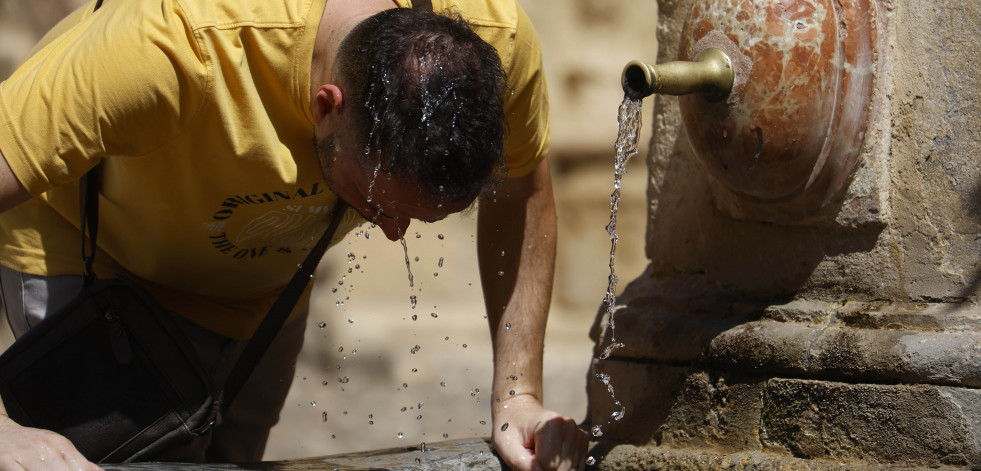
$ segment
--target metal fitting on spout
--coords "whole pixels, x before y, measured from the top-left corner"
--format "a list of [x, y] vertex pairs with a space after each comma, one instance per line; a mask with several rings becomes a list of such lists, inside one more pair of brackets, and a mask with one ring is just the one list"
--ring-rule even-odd
[[625, 94], [632, 99], [641, 99], [652, 94], [683, 95], [694, 93], [704, 93], [715, 99], [724, 98], [731, 90], [734, 79], [734, 72], [731, 60], [723, 51], [715, 48], [708, 48], [701, 52], [694, 62], [688, 61], [678, 61], [652, 65], [639, 61], [632, 61], [627, 64], [622, 73], [621, 81]]

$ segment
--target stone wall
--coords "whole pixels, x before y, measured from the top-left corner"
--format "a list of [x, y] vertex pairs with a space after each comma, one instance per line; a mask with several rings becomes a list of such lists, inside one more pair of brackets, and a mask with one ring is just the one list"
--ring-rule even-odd
[[[615, 333], [601, 315], [594, 333], [600, 353], [613, 337], [625, 344], [608, 359], [595, 358], [593, 374], [609, 374], [610, 387], [593, 375], [590, 386], [591, 422], [602, 427], [606, 444], [632, 444], [617, 449], [616, 456], [650, 457], [662, 450], [701, 450], [706, 453], [767, 452], [774, 456], [896, 466], [981, 466], [976, 430], [981, 417], [974, 406], [978, 394], [981, 275], [981, 139], [977, 124], [981, 108], [976, 59], [981, 41], [981, 7], [976, 2], [883, 0], [868, 2], [873, 11], [867, 23], [879, 33], [868, 122], [858, 160], [845, 188], [822, 210], [798, 221], [773, 221], [734, 211], [727, 193], [702, 161], [694, 157], [677, 98], [656, 96], [649, 155], [647, 271], [629, 285], [615, 315]], [[680, 53], [684, 23], [697, 0], [659, 1], [659, 61], [674, 60]], [[627, 412], [621, 421], [610, 417], [623, 406]]]

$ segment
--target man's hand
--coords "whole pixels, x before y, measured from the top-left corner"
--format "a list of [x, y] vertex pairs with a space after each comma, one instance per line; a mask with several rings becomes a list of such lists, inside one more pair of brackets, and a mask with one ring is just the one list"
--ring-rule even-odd
[[77, 451], [68, 439], [51, 431], [22, 427], [5, 415], [0, 414], [0, 471], [42, 470], [63, 471], [99, 471], [100, 467], [87, 461], [83, 455]]
[[519, 471], [584, 470], [588, 439], [587, 434], [578, 428], [574, 421], [542, 407], [542, 365], [545, 333], [554, 269], [556, 230], [555, 209], [548, 164], [544, 159], [531, 174], [506, 181], [493, 196], [482, 198], [478, 220], [478, 248], [481, 276], [494, 350], [493, 413], [493, 443], [501, 458], [512, 468]]
[[522, 395], [511, 397], [499, 404], [495, 405], [494, 426], [492, 438], [495, 449], [510, 468], [516, 471], [553, 471], [585, 470], [588, 445], [588, 434], [578, 427], [574, 420], [545, 409], [541, 405], [534, 397]]

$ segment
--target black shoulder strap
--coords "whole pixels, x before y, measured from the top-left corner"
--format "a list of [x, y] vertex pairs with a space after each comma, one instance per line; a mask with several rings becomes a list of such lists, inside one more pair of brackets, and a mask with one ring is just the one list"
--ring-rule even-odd
[[80, 181], [80, 200], [82, 243], [82, 256], [84, 267], [83, 275], [84, 286], [89, 287], [95, 279], [93, 264], [96, 248], [96, 241], [98, 229], [98, 192], [101, 174], [98, 165], [83, 175]]
[[412, 5], [413, 9], [428, 11], [432, 11], [433, 9], [431, 0], [412, 0]]
[[315, 270], [336, 232], [347, 208], [347, 204], [338, 198], [338, 203], [333, 210], [330, 224], [321, 238], [307, 256], [259, 326], [234, 365], [225, 384], [223, 394], [220, 399], [222, 412], [226, 411], [275, 337], [289, 316], [313, 275]]
[[[79, 196], [80, 206], [80, 227], [82, 234], [82, 256], [84, 267], [83, 274], [84, 286], [89, 287], [95, 279], [93, 268], [93, 263], [96, 247], [96, 239], [98, 227], [98, 191], [100, 184], [99, 166], [97, 165], [83, 176], [80, 180]], [[93, 9], [94, 12], [102, 6], [103, 0], [97, 0]], [[89, 239], [86, 241], [86, 234]]]

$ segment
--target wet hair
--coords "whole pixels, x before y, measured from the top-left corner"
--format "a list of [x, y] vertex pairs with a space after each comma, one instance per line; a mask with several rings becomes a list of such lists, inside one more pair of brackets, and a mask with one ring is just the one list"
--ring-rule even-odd
[[357, 145], [364, 150], [364, 159], [358, 159], [362, 168], [369, 175], [378, 170], [416, 184], [423, 196], [454, 202], [471, 202], [496, 179], [494, 170], [503, 170], [503, 142], [505, 131], [503, 99], [506, 88], [506, 77], [495, 49], [479, 37], [462, 17], [410, 9], [396, 8], [382, 11], [359, 23], [340, 45], [334, 66], [345, 94], [345, 105], [350, 120], [345, 123]]

